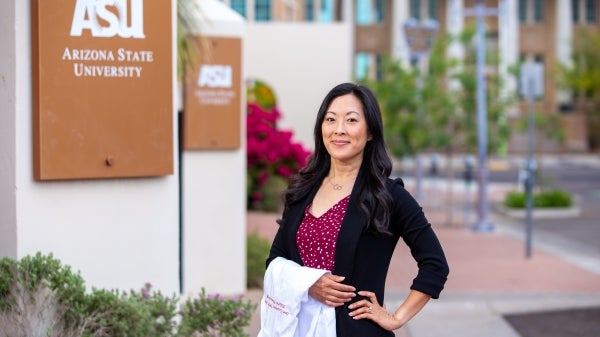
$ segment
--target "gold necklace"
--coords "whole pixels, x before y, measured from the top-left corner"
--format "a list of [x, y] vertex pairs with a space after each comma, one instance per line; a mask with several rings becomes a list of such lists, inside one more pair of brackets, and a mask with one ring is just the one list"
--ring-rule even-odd
[[336, 190], [340, 190], [342, 189], [342, 185], [335, 183], [332, 182], [331, 178], [328, 178], [329, 183], [331, 184], [333, 189]]
[[[343, 187], [343, 185], [336, 183], [334, 183], [330, 177], [327, 177], [329, 183], [332, 187], [334, 190], [338, 191], [342, 189]], [[352, 181], [355, 179], [351, 179]], [[351, 180], [346, 181], [347, 182]]]

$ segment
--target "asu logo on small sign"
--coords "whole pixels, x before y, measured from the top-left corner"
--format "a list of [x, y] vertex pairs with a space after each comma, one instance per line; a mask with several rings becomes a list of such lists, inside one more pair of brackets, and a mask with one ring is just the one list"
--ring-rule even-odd
[[233, 84], [232, 66], [228, 65], [203, 65], [200, 70], [198, 80], [198, 87], [221, 88], [231, 88]]
[[[92, 37], [114, 37], [144, 39], [143, 0], [77, 0], [74, 11], [70, 34], [72, 36], [82, 36], [83, 30], [90, 30]], [[109, 10], [110, 6], [114, 10]]]

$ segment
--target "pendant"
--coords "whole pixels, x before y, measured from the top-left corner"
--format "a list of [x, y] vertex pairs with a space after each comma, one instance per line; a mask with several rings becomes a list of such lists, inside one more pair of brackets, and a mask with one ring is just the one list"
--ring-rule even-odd
[[332, 184], [334, 190], [341, 190], [342, 188], [342, 186], [338, 184], [334, 184], [336, 183]]

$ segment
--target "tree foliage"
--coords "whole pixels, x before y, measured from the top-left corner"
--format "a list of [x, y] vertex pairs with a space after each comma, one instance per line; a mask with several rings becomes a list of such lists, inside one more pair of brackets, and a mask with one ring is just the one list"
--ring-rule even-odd
[[562, 87], [572, 92], [574, 96], [575, 103], [584, 111], [587, 117], [588, 136], [591, 149], [600, 148], [600, 136], [597, 131], [600, 126], [600, 32], [583, 30], [575, 39], [574, 48], [571, 65], [561, 65], [560, 80]]
[[[384, 117], [386, 139], [393, 156], [412, 156], [421, 151], [473, 151], [477, 146], [477, 102], [476, 98], [477, 86], [475, 29], [467, 29], [459, 36], [442, 35], [438, 37], [429, 54], [426, 70], [405, 66], [401, 62], [383, 57], [381, 76], [375, 80], [365, 80], [366, 84], [373, 88], [379, 99]], [[505, 117], [506, 109], [515, 102], [515, 95], [503, 93], [504, 80], [497, 71], [489, 71], [486, 75], [486, 84], [488, 129], [488, 152], [497, 153], [509, 139], [510, 129]], [[464, 59], [456, 59], [447, 56], [447, 49], [451, 42], [459, 42], [465, 51]], [[499, 57], [494, 53], [487, 53], [487, 69], [498, 69]]]
[[[596, 109], [600, 108], [600, 32], [595, 32], [584, 30], [575, 41], [572, 59], [572, 65], [562, 65], [563, 85], [569, 89], [572, 89], [576, 97], [585, 100], [594, 104]], [[600, 111], [595, 110], [596, 113], [600, 113]]]

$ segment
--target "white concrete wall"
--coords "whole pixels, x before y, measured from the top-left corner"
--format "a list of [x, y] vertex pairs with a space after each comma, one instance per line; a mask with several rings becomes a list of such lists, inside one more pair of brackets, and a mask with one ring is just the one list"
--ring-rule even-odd
[[259, 23], [247, 23], [245, 46], [246, 79], [262, 79], [274, 89], [282, 116], [280, 127], [294, 130], [294, 140], [300, 142], [309, 148], [313, 148], [313, 128], [316, 115], [322, 100], [329, 90], [337, 84], [353, 80], [353, 63], [354, 43], [352, 26], [350, 22], [330, 23], [277, 22]]
[[[30, 1], [13, 0], [0, 2], [1, 23], [0, 40], [2, 44], [0, 55], [1, 78], [0, 91], [0, 134], [0, 187], [0, 255], [19, 259], [34, 252], [52, 253], [65, 264], [80, 271], [87, 285], [106, 288], [137, 289], [149, 282], [168, 294], [179, 290], [178, 175], [153, 178], [84, 180], [56, 182], [38, 182], [33, 179], [32, 146], [32, 122]], [[177, 125], [173, 113], [173, 127]], [[178, 163], [174, 157], [176, 173]]]
[[[176, 174], [157, 178], [87, 180], [44, 182], [34, 181], [32, 171], [31, 38], [29, 1], [12, 0], [0, 3], [0, 44], [0, 67], [1, 73], [0, 96], [0, 255], [19, 259], [34, 252], [52, 253], [65, 264], [80, 271], [88, 286], [125, 289], [138, 288], [149, 281], [165, 293], [176, 292], [179, 286], [179, 219], [178, 160], [174, 158]], [[245, 290], [245, 127], [242, 146], [235, 151], [187, 151], [183, 157], [184, 292], [194, 292], [204, 287], [209, 291], [236, 293]], [[283, 117], [281, 128], [293, 128], [297, 140], [312, 147], [312, 128], [318, 107], [327, 91], [338, 83], [352, 80], [352, 26], [346, 23], [304, 24], [281, 23], [277, 24], [253, 24], [245, 26], [244, 39], [243, 78], [259, 78], [272, 85], [276, 92]], [[220, 26], [227, 35], [241, 32], [238, 28], [216, 24], [204, 29], [204, 33], [217, 35]], [[245, 110], [242, 106], [240, 112], [244, 118]]]
[[0, 94], [0, 256], [16, 256], [16, 199], [15, 154], [16, 149], [15, 140], [15, 80], [16, 76], [15, 65], [16, 59], [14, 54], [16, 38], [15, 33], [15, 2], [11, 1], [0, 2], [0, 47]]
[[[239, 294], [246, 290], [246, 195], [245, 106], [246, 98], [244, 85], [242, 85], [242, 97], [239, 111], [242, 124], [241, 145], [239, 149], [223, 151], [184, 151], [182, 159], [183, 194], [184, 258], [183, 289], [186, 294], [196, 293], [203, 287], [210, 293], [216, 292], [232, 294]], [[202, 12], [210, 18], [204, 21], [200, 28], [203, 36], [242, 38], [242, 55], [246, 48], [246, 43], [243, 39], [245, 30], [244, 19], [224, 4], [216, 0], [197, 1]], [[245, 62], [242, 58], [242, 80], [244, 77]]]
[[184, 184], [183, 196], [184, 204], [183, 211], [184, 231], [184, 274], [183, 279], [184, 293], [188, 294], [197, 292], [203, 287], [210, 293], [239, 294], [246, 290], [246, 234], [245, 173], [246, 163], [245, 150], [229, 151], [186, 151], [182, 160]]

